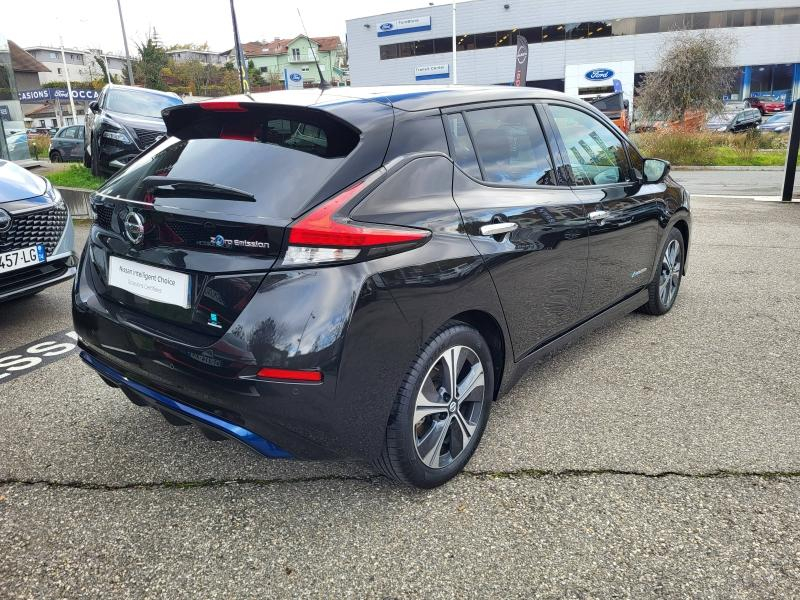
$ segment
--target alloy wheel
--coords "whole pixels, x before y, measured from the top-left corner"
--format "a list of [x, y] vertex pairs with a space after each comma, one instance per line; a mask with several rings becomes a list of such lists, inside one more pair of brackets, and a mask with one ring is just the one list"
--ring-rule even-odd
[[678, 239], [672, 239], [667, 246], [663, 254], [659, 284], [659, 297], [662, 304], [665, 308], [670, 307], [674, 301], [679, 287], [681, 275], [681, 248]]
[[413, 432], [417, 454], [422, 462], [430, 468], [438, 469], [448, 466], [469, 447], [473, 440], [484, 410], [485, 380], [483, 364], [477, 354], [469, 347], [460, 345], [448, 348], [437, 359], [428, 371], [416, 399], [413, 422]]

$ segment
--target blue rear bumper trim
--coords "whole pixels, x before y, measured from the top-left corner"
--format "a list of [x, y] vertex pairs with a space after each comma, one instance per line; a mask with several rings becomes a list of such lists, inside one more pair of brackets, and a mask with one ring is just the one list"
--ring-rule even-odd
[[261, 437], [249, 430], [175, 400], [159, 392], [130, 379], [85, 351], [81, 351], [80, 357], [83, 361], [102, 375], [118, 385], [127, 387], [139, 393], [173, 411], [221, 431], [252, 448], [261, 454], [271, 458], [292, 458], [288, 452], [271, 442]]

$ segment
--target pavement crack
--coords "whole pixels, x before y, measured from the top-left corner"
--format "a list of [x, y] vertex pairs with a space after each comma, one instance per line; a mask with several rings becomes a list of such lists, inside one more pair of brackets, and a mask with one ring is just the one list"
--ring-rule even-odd
[[117, 484], [110, 484], [76, 481], [72, 480], [64, 481], [40, 479], [0, 479], [0, 486], [7, 486], [16, 485], [31, 486], [42, 485], [55, 488], [62, 488], [101, 491], [140, 490], [153, 489], [185, 489], [223, 487], [233, 485], [271, 486], [281, 484], [313, 483], [317, 482], [338, 481], [368, 482], [381, 478], [377, 475], [368, 476], [325, 475], [305, 477], [264, 479], [254, 478], [211, 479], [184, 481], [164, 481], [136, 482]]
[[700, 472], [692, 472], [669, 470], [652, 472], [616, 469], [575, 469], [553, 470], [527, 469], [516, 469], [518, 470], [496, 471], [491, 470], [479, 471], [464, 471], [465, 475], [478, 478], [516, 478], [572, 477], [613, 476], [629, 476], [656, 479], [671, 477], [699, 479], [752, 478], [761, 478], [765, 479], [780, 478], [800, 478], [800, 471], [743, 471], [722, 469]]
[[[258, 479], [254, 478], [211, 479], [184, 481], [167, 481], [135, 482], [119, 484], [110, 484], [76, 481], [64, 481], [41, 479], [20, 479], [14, 478], [0, 479], [0, 486], [35, 486], [40, 485], [55, 488], [101, 491], [214, 488], [234, 485], [271, 486], [287, 484], [326, 482], [373, 482], [385, 479], [381, 476], [376, 474], [359, 476], [329, 475], [289, 478]], [[486, 470], [464, 471], [459, 477], [464, 478], [487, 479], [520, 478], [532, 479], [545, 478], [571, 478], [609, 476], [625, 476], [652, 479], [661, 479], [671, 477], [691, 479], [757, 478], [766, 479], [789, 478], [800, 478], [800, 471], [756, 471], [718, 470], [698, 472], [675, 471], [671, 470], [654, 472], [614, 469], [570, 469], [558, 470], [536, 469], [517, 469], [515, 470]]]

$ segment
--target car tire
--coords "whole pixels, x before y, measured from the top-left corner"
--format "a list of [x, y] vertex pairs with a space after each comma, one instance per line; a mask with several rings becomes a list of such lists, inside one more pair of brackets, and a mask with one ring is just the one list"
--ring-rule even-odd
[[102, 177], [102, 172], [99, 163], [99, 151], [96, 145], [92, 142], [92, 149], [90, 161], [91, 169], [91, 174], [96, 177]]
[[63, 158], [60, 153], [61, 152], [56, 151], [52, 151], [54, 152], [51, 152], [49, 158], [51, 163], [59, 163], [63, 162]]
[[669, 233], [660, 256], [658, 272], [647, 288], [649, 297], [648, 302], [640, 308], [643, 312], [653, 315], [662, 315], [668, 312], [673, 306], [679, 290], [682, 278], [685, 255], [685, 248], [683, 236], [678, 229], [673, 228]]
[[[406, 374], [396, 397], [386, 430], [384, 448], [379, 458], [372, 464], [389, 479], [422, 488], [431, 488], [444, 484], [460, 472], [469, 460], [479, 443], [489, 417], [494, 394], [494, 370], [491, 352], [485, 340], [475, 329], [461, 322], [452, 321], [439, 328], [421, 348]], [[455, 390], [461, 388], [459, 393], [453, 394], [451, 380], [456, 381]], [[456, 376], [451, 375], [452, 364], [456, 364]]]

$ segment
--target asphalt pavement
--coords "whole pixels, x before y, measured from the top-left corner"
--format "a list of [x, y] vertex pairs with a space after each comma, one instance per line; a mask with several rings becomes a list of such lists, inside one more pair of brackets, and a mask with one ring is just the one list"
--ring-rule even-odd
[[[410, 598], [558, 597], [713, 598], [792, 597], [800, 595], [800, 386], [797, 350], [800, 345], [800, 206], [700, 196], [694, 200], [688, 272], [673, 311], [659, 319], [635, 313], [597, 331], [537, 365], [511, 392], [497, 402], [482, 444], [463, 476], [434, 491], [415, 491], [393, 485], [362, 464], [266, 460], [231, 442], [210, 442], [194, 429], [170, 427], [155, 411], [136, 407], [83, 366], [75, 352], [0, 384], [0, 598], [147, 597], [189, 598], [301, 597]], [[35, 341], [69, 330], [69, 284], [62, 284], [29, 299], [0, 306], [0, 368], [11, 355], [24, 357]], [[706, 193], [730, 172], [714, 171], [684, 179], [692, 193]], [[749, 185], [769, 190], [780, 173], [758, 170]]]

